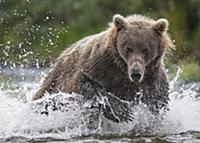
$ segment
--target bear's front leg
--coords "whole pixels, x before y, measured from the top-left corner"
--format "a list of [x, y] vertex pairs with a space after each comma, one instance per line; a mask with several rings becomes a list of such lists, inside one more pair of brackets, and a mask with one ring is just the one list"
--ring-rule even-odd
[[169, 92], [169, 85], [166, 79], [166, 78], [161, 77], [163, 78], [160, 78], [161, 82], [155, 82], [151, 84], [146, 85], [146, 87], [144, 89], [143, 94], [144, 94], [141, 100], [142, 100], [142, 102], [146, 104], [151, 112], [155, 115], [159, 115], [160, 113], [164, 113], [168, 110]]
[[122, 100], [113, 95], [111, 94], [113, 93], [109, 93], [102, 87], [90, 77], [85, 73], [83, 71], [82, 75], [83, 77], [81, 78], [85, 80], [82, 80], [82, 84], [83, 83], [81, 87], [82, 92], [79, 92], [83, 95], [85, 95], [85, 100], [91, 100], [95, 101], [92, 103], [94, 103], [92, 107], [96, 107], [103, 111], [103, 115], [107, 118], [115, 122], [125, 122], [132, 121], [133, 119], [133, 114], [131, 110], [131, 108], [132, 104], [128, 102]]

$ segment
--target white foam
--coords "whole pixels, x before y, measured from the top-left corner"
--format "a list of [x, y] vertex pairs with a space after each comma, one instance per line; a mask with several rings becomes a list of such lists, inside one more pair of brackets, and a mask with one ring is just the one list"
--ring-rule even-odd
[[[37, 104], [31, 101], [31, 97], [35, 92], [39, 82], [34, 82], [30, 83], [30, 81], [26, 82], [27, 81], [18, 82], [18, 88], [13, 90], [7, 89], [0, 89], [0, 138], [3, 138], [13, 136], [17, 136], [46, 137], [69, 138], [72, 136], [78, 136], [83, 134], [98, 133], [102, 134], [111, 133], [120, 134], [129, 133], [137, 128], [137, 130], [144, 131], [150, 128], [151, 131], [158, 133], [167, 134], [171, 134], [188, 131], [189, 130], [200, 131], [200, 101], [195, 97], [197, 93], [191, 89], [195, 84], [188, 88], [187, 89], [181, 88], [176, 89], [177, 87], [178, 76], [180, 75], [180, 70], [179, 70], [174, 80], [171, 81], [170, 88], [170, 93], [169, 110], [162, 121], [157, 119], [152, 115], [148, 111], [145, 106], [141, 104], [134, 108], [134, 112], [135, 118], [132, 123], [122, 123], [118, 124], [108, 121], [102, 117], [98, 126], [99, 126], [97, 130], [90, 131], [86, 128], [85, 124], [86, 120], [82, 115], [82, 109], [78, 107], [78, 102], [70, 102], [69, 108], [66, 112], [54, 111], [50, 112], [48, 116], [39, 114], [34, 112], [33, 107]], [[64, 97], [76, 96], [80, 96], [75, 94], [68, 95], [61, 93], [55, 95], [51, 95], [43, 98], [44, 101], [53, 96], [58, 96], [58, 99], [62, 101], [68, 98]], [[103, 119], [103, 125], [101, 124]]]

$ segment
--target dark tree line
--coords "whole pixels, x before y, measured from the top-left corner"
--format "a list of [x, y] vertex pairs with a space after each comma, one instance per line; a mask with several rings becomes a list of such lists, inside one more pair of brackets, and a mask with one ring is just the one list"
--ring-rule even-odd
[[124, 16], [137, 13], [138, 14], [142, 14], [156, 19], [157, 18], [164, 17], [168, 19], [170, 23], [170, 33], [176, 44], [176, 49], [170, 59], [171, 62], [177, 62], [188, 59], [196, 60], [200, 64], [200, 19], [200, 0], [170, 0], [166, 1], [154, 0], [86, 0], [79, 1], [71, 0], [61, 0], [57, 1], [53, 0], [0, 0], [0, 62], [1, 66], [5, 66], [9, 64], [20, 65], [23, 63], [29, 66], [39, 62], [42, 66], [43, 63], [48, 63], [54, 60], [61, 51], [68, 45], [85, 36], [99, 32], [105, 29], [108, 23], [112, 20], [112, 16], [117, 13], [124, 15]]

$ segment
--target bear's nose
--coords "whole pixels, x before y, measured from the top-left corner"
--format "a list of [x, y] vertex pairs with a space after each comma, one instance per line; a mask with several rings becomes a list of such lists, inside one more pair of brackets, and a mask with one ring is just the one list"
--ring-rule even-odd
[[141, 79], [142, 75], [139, 69], [133, 69], [131, 74], [131, 78], [135, 81], [139, 81]]

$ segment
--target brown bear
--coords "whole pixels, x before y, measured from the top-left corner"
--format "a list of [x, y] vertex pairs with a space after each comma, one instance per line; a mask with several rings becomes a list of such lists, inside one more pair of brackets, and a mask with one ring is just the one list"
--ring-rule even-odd
[[59, 91], [67, 93], [77, 93], [84, 96], [88, 100], [93, 98], [95, 96], [106, 96], [116, 110], [115, 115], [120, 118], [113, 119], [110, 108], [105, 108], [105, 116], [116, 121], [122, 121], [128, 119], [128, 115], [124, 112], [128, 112], [129, 108], [124, 101], [130, 101], [134, 104], [138, 104], [139, 101], [147, 105], [152, 113], [158, 113], [161, 108], [167, 107], [168, 99], [168, 91], [169, 87], [167, 78], [163, 64], [163, 58], [166, 50], [169, 49], [172, 44], [167, 32], [168, 26], [168, 21], [165, 19], [154, 20], [140, 15], [133, 15], [126, 17], [126, 18], [118, 14], [113, 16], [113, 20], [108, 29], [98, 34], [86, 37], [67, 48], [58, 58], [54, 66], [45, 79], [40, 89], [33, 98], [33, 100], [39, 99], [46, 93], [56, 93]]

